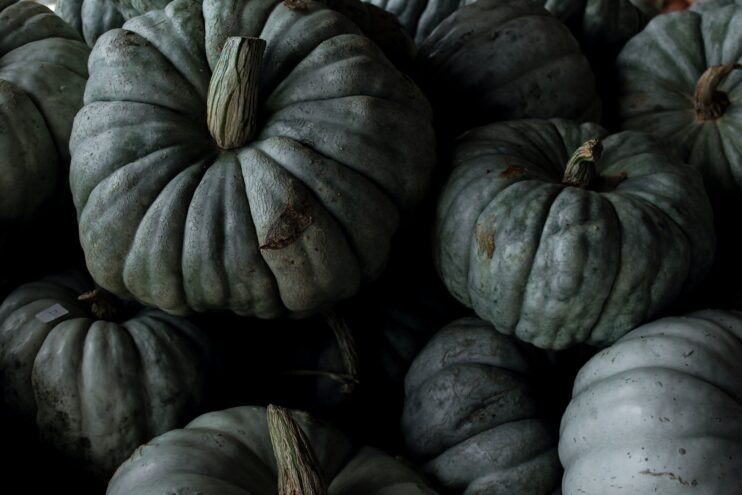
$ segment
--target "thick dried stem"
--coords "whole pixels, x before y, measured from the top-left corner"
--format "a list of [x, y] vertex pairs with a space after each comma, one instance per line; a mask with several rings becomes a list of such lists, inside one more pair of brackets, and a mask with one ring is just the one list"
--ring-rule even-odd
[[91, 312], [97, 319], [104, 320], [115, 320], [118, 314], [118, 311], [114, 303], [109, 295], [100, 289], [96, 289], [82, 294], [77, 299], [91, 304]]
[[294, 420], [289, 410], [275, 405], [269, 405], [267, 411], [267, 419], [269, 432], [277, 465], [278, 477], [278, 495], [327, 495], [327, 486], [322, 475], [321, 468], [314, 452], [305, 434]]
[[240, 37], [229, 37], [225, 43], [211, 77], [207, 100], [207, 124], [210, 132], [220, 148], [227, 149], [242, 147], [253, 139], [257, 128], [258, 100], [259, 82], [263, 55], [267, 43], [260, 38]]
[[360, 370], [359, 359], [356, 342], [350, 329], [346, 321], [332, 310], [325, 313], [325, 319], [332, 330], [336, 339], [343, 363], [345, 374], [343, 375], [352, 378], [343, 384], [341, 391], [343, 393], [352, 393], [355, 387], [359, 383], [358, 378]]
[[720, 117], [724, 114], [730, 103], [729, 99], [726, 93], [717, 90], [718, 86], [731, 71], [742, 68], [742, 65], [735, 63], [711, 66], [703, 73], [697, 82], [695, 89], [695, 100], [694, 105], [696, 114], [696, 118], [700, 121], [704, 121], [716, 119]]
[[562, 183], [570, 186], [581, 188], [588, 188], [592, 182], [596, 174], [595, 163], [600, 157], [602, 153], [602, 145], [599, 139], [591, 139], [579, 147], [573, 154], [568, 162], [562, 179]]

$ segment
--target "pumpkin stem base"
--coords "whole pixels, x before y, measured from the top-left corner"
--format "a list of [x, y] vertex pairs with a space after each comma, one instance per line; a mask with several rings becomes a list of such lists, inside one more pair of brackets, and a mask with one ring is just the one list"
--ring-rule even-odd
[[562, 183], [569, 186], [585, 189], [591, 185], [596, 175], [595, 162], [600, 159], [603, 150], [601, 141], [598, 139], [591, 139], [580, 146], [573, 154], [568, 162], [562, 179]]
[[93, 290], [82, 294], [78, 298], [79, 301], [87, 302], [91, 304], [91, 313], [98, 319], [111, 321], [116, 319], [119, 312], [110, 296], [100, 289], [97, 288]]
[[742, 68], [742, 65], [735, 63], [710, 66], [700, 77], [696, 85], [694, 107], [697, 120], [702, 121], [714, 120], [720, 117], [724, 114], [731, 103], [727, 94], [721, 91], [717, 90], [718, 85], [724, 80], [731, 71]]

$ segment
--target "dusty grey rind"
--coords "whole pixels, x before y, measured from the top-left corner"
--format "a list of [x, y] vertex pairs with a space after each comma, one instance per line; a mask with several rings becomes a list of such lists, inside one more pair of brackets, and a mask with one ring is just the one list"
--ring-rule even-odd
[[[605, 346], [688, 294], [703, 279], [712, 264], [715, 246], [711, 208], [699, 173], [668, 154], [649, 135], [633, 131], [606, 136], [606, 131], [594, 124], [577, 124], [562, 120], [522, 120], [488, 125], [471, 131], [461, 137], [454, 152], [452, 172], [438, 200], [434, 238], [434, 257], [440, 276], [452, 294], [499, 330], [543, 348], [562, 349], [581, 342]], [[603, 154], [596, 164], [597, 182], [589, 189], [573, 188], [560, 183], [569, 157], [585, 140], [602, 137]]]
[[563, 495], [593, 494], [617, 495], [627, 493], [669, 495], [734, 495], [742, 493], [742, 336], [742, 316], [736, 312], [705, 310], [682, 317], [664, 318], [637, 328], [592, 358], [580, 371], [575, 381], [572, 400], [562, 418], [558, 456], [565, 468]]

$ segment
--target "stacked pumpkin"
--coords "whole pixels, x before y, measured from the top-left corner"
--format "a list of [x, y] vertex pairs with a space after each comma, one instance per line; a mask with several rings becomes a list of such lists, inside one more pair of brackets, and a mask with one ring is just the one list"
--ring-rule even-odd
[[740, 61], [737, 6], [721, 0], [700, 1], [689, 11], [666, 14], [661, 5], [625, 0], [538, 2], [531, 0], [422, 1], [298, 0], [60, 0], [54, 13], [34, 1], [0, 0], [0, 247], [22, 253], [58, 212], [74, 206], [80, 243], [59, 239], [64, 253], [32, 268], [20, 262], [0, 272], [0, 380], [3, 414], [37, 438], [51, 465], [60, 465], [93, 493], [256, 493], [318, 495], [340, 493], [564, 494], [742, 492], [742, 315], [717, 309], [676, 316], [713, 300], [718, 280], [738, 273], [729, 259], [736, 246], [727, 212], [739, 203], [736, 117]]

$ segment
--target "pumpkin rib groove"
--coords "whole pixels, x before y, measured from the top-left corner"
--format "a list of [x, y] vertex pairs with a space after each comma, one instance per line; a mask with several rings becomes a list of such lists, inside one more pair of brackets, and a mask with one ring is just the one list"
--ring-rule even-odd
[[[533, 275], [533, 268], [542, 246], [542, 242], [546, 234], [545, 226], [551, 216], [553, 208], [559, 197], [568, 187], [562, 187], [557, 194], [551, 200], [551, 204], [542, 222], [539, 222], [540, 227], [537, 229], [540, 233], [538, 241], [534, 250], [534, 254], [530, 262], [528, 274], [525, 278], [522, 287], [528, 286]], [[521, 291], [517, 320], [513, 326], [513, 332], [517, 337], [518, 335], [517, 329], [522, 318], [523, 304], [525, 297], [525, 293]], [[555, 338], [552, 337], [552, 343]]]
[[[151, 390], [149, 381], [145, 379], [146, 373], [142, 373], [147, 365], [144, 360], [139, 340], [134, 336], [135, 332], [133, 328], [136, 324], [134, 319], [124, 323], [123, 327], [126, 331], [126, 333], [136, 354], [138, 362], [137, 368], [137, 377], [136, 381], [141, 387], [137, 387], [139, 402], [144, 404], [144, 411], [152, 412], [150, 396]], [[156, 434], [150, 414], [141, 414], [143, 420], [147, 437], [149, 438]], [[142, 318], [141, 324], [146, 327], [146, 331], [152, 332], [155, 331], [153, 327], [147, 325], [146, 320]], [[170, 349], [164, 345], [162, 353], [167, 353]]]

